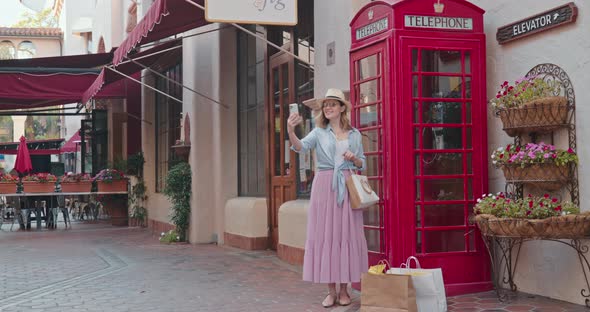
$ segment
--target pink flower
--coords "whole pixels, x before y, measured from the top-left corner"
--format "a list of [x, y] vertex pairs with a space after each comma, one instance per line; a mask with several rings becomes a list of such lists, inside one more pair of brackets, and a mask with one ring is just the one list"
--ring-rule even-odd
[[571, 154], [575, 153], [574, 152], [572, 148], [568, 148], [567, 152]]
[[548, 159], [550, 156], [550, 154], [547, 154], [547, 153], [542, 156], [546, 159]]

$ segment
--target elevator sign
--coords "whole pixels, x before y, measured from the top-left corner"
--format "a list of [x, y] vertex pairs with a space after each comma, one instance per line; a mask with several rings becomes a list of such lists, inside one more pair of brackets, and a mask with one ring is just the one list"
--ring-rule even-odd
[[568, 4], [555, 8], [508, 25], [498, 28], [496, 36], [497, 41], [502, 44], [543, 31], [567, 24], [575, 22], [577, 15], [577, 6], [573, 3], [568, 3]]
[[453, 30], [473, 30], [473, 19], [464, 17], [455, 17], [433, 16], [405, 15], [404, 18], [404, 22], [405, 27], [422, 28], [438, 29]]

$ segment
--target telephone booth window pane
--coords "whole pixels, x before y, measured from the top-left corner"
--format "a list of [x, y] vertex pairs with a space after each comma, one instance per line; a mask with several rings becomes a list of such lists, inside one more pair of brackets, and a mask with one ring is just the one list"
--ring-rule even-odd
[[469, 235], [469, 250], [472, 251], [478, 251], [476, 250], [475, 241], [475, 237], [474, 232], [471, 232]]
[[380, 99], [380, 95], [378, 91], [378, 89], [379, 83], [378, 85], [379, 80], [377, 79], [378, 80], [373, 80], [360, 84], [359, 103], [360, 104], [372, 103], [376, 102]]
[[465, 103], [466, 117], [466, 122], [467, 124], [471, 124], [472, 122], [472, 117], [471, 102], [467, 102]]
[[419, 70], [418, 65], [418, 49], [414, 48], [411, 53], [412, 53], [412, 70], [413, 72], [417, 72]]
[[362, 141], [365, 154], [367, 152], [375, 152], [380, 150], [379, 142], [380, 134], [381, 133], [380, 129], [375, 129], [373, 130], [367, 130], [362, 132]]
[[462, 140], [462, 128], [440, 127], [424, 127], [421, 134], [423, 142], [423, 149], [435, 149], [439, 150], [444, 149], [459, 149], [463, 147]]
[[473, 172], [472, 154], [473, 153], [468, 153], [466, 154], [467, 160], [467, 174], [472, 174]]
[[374, 226], [380, 226], [380, 217], [379, 213], [380, 213], [378, 205], [374, 205], [370, 207], [364, 210], [363, 209], [364, 223], [365, 225]]
[[365, 172], [367, 176], [380, 176], [381, 160], [381, 156], [377, 155], [371, 155], [366, 157], [366, 167], [367, 167]]
[[425, 253], [445, 252], [465, 251], [465, 230], [457, 230], [453, 231], [425, 231]]
[[379, 54], [377, 54], [361, 59], [358, 63], [358, 74], [359, 80], [363, 80], [369, 78], [374, 77], [379, 75]]
[[417, 97], [419, 96], [418, 87], [419, 87], [418, 80], [419, 80], [417, 75], [413, 75], [412, 80], [412, 93], [413, 97]]
[[472, 98], [471, 87], [471, 77], [465, 77], [465, 91], [466, 93], [465, 98], [470, 99]]
[[420, 201], [421, 199], [421, 193], [420, 184], [420, 180], [416, 180], [415, 184], [416, 186], [415, 191], [416, 189], [416, 201]]
[[461, 77], [443, 76], [422, 76], [422, 97], [443, 98], [462, 98], [462, 81]]
[[370, 251], [379, 252], [381, 251], [380, 244], [380, 234], [379, 230], [373, 229], [365, 229], [365, 235], [367, 243], [368, 250]]
[[422, 50], [422, 72], [429, 72], [452, 73], [461, 73], [461, 51], [452, 51], [430, 50]]
[[416, 215], [416, 227], [420, 228], [421, 226], [422, 228], [421, 215], [421, 207], [420, 205], [416, 205], [415, 207]]
[[414, 127], [414, 148], [416, 149], [420, 149], [420, 137], [423, 131], [422, 128], [416, 127]]
[[415, 123], [419, 123], [420, 121], [419, 117], [420, 113], [419, 108], [419, 103], [418, 101], [414, 101], [413, 114], [413, 122]]
[[466, 144], [465, 144], [467, 149], [471, 149], [472, 147], [472, 129], [469, 127], [467, 127], [466, 130]]
[[421, 165], [420, 161], [421, 157], [420, 154], [416, 154], [415, 157], [415, 175], [422, 175], [420, 174], [421, 170]]
[[465, 61], [464, 65], [465, 67], [465, 72], [466, 74], [470, 74], [471, 72], [471, 55], [470, 51], [466, 51], [465, 54]]
[[461, 109], [462, 103], [458, 102], [423, 102], [423, 123], [458, 124], [462, 124], [462, 111]]
[[360, 119], [359, 128], [363, 128], [367, 127], [376, 126], [380, 124], [379, 115], [379, 106], [378, 104], [376, 105], [372, 105], [360, 108], [359, 109], [360, 115]]
[[416, 236], [416, 250], [420, 253], [422, 253], [422, 233], [421, 231], [417, 231]]
[[464, 179], [427, 179], [423, 181], [424, 185], [424, 201], [436, 201], [459, 200], [464, 200]]
[[467, 180], [467, 199], [469, 200], [473, 200], [473, 180], [474, 179], [470, 178], [468, 179]]
[[379, 179], [369, 179], [368, 182], [371, 187], [377, 194], [381, 199], [382, 197], [381, 180]]
[[452, 175], [463, 174], [463, 153], [424, 153], [422, 159], [424, 170], [424, 175]]
[[462, 205], [424, 205], [424, 227], [435, 226], [458, 226], [465, 225], [464, 212], [464, 207], [466, 206]]

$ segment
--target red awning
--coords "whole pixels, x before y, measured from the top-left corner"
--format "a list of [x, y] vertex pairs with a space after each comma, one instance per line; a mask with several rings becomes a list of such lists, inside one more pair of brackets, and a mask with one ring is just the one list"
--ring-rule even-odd
[[60, 149], [60, 153], [70, 153], [77, 152], [79, 144], [76, 144], [81, 141], [80, 133], [79, 129]]
[[[83, 94], [94, 81], [99, 74], [98, 69], [110, 62], [111, 53], [78, 55], [19, 60], [8, 60], [0, 61], [0, 105], [0, 109], [13, 109], [43, 107], [80, 102]], [[97, 98], [106, 98], [119, 97], [120, 91], [114, 90], [115, 86], [96, 95]]]
[[[133, 49], [137, 46], [158, 40], [196, 28], [206, 24], [203, 10], [189, 3], [185, 0], [156, 0], [151, 6], [149, 10], [128, 36], [114, 52], [113, 64], [117, 65], [122, 62]], [[191, 0], [197, 3], [203, 5], [204, 0]]]
[[[138, 63], [130, 62], [125, 62], [116, 67], [116, 70], [130, 76], [141, 71], [146, 67], [152, 67], [156, 62], [162, 69], [169, 65], [173, 65], [176, 61], [182, 57], [182, 49], [180, 48], [181, 40], [177, 39], [161, 44], [149, 49], [133, 55], [132, 59]], [[113, 86], [114, 84], [121, 83], [119, 80], [126, 78], [120, 74], [113, 71], [107, 67], [104, 67], [99, 75], [90, 87], [83, 93], [82, 102], [85, 103], [91, 99], [98, 95], [98, 97], [113, 93], [119, 91], [121, 92], [120, 96], [124, 98], [126, 94], [124, 88]]]

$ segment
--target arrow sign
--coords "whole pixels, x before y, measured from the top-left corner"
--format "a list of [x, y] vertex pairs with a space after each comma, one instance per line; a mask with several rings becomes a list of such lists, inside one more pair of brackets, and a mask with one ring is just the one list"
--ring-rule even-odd
[[576, 5], [572, 2], [567, 4], [538, 14], [505, 26], [498, 28], [496, 36], [498, 43], [503, 44], [524, 37], [528, 36], [563, 25], [575, 22], [578, 10]]

